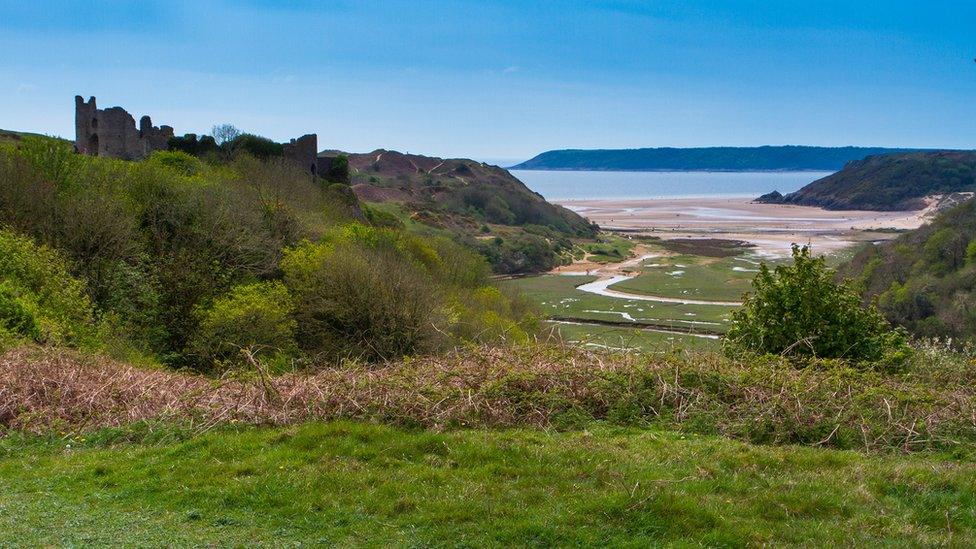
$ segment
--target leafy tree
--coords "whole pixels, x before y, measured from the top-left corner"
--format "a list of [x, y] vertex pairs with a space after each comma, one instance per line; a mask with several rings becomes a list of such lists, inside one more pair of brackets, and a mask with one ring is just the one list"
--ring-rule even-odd
[[181, 137], [174, 136], [170, 138], [168, 142], [168, 149], [171, 151], [180, 151], [195, 156], [200, 156], [211, 153], [216, 152], [218, 148], [217, 144], [214, 138], [210, 136], [204, 135], [198, 138], [196, 134], [186, 134]]
[[212, 132], [213, 138], [218, 146], [222, 146], [228, 143], [234, 142], [243, 133], [233, 125], [225, 123], [225, 124], [216, 125], [212, 127]]
[[730, 352], [746, 351], [804, 357], [841, 358], [857, 361], [897, 360], [904, 359], [909, 351], [906, 334], [902, 329], [892, 329], [875, 306], [862, 307], [860, 297], [851, 282], [835, 283], [833, 271], [826, 266], [824, 257], [812, 257], [808, 246], [801, 247], [793, 245], [793, 265], [781, 265], [771, 271], [764, 263], [753, 282], [754, 293], [745, 296], [743, 307], [733, 313], [731, 327], [726, 337], [726, 347]]
[[267, 138], [247, 133], [238, 136], [232, 140], [222, 144], [221, 148], [227, 148], [232, 151], [245, 151], [255, 157], [261, 159], [265, 159], [283, 156], [283, 145]]
[[337, 183], [350, 184], [350, 171], [348, 157], [343, 154], [339, 154], [331, 159], [330, 165], [324, 177], [328, 182]]

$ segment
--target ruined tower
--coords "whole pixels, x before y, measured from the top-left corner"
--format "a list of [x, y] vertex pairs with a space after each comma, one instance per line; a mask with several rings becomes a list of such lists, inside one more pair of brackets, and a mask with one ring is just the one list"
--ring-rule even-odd
[[319, 175], [317, 160], [318, 155], [316, 134], [307, 134], [295, 139], [291, 139], [289, 143], [283, 144], [283, 154], [285, 158], [297, 164], [314, 175]]
[[156, 150], [163, 150], [167, 148], [169, 138], [174, 135], [172, 126], [154, 127], [149, 116], [143, 116], [137, 128], [133, 117], [121, 107], [114, 107], [103, 110], [97, 109], [95, 97], [91, 97], [87, 102], [80, 96], [75, 96], [76, 116], [76, 132], [75, 149], [78, 153], [131, 160], [144, 158]]

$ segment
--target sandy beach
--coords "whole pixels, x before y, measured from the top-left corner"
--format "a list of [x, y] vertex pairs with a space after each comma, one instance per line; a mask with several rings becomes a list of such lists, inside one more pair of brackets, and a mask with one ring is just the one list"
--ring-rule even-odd
[[566, 200], [557, 202], [597, 223], [605, 229], [641, 233], [667, 238], [726, 238], [743, 240], [756, 245], [757, 252], [778, 255], [787, 254], [791, 243], [812, 244], [815, 249], [825, 253], [846, 247], [855, 242], [890, 238], [898, 234], [892, 230], [911, 230], [924, 223], [930, 213], [929, 209], [909, 212], [831, 211], [813, 207], [753, 203], [751, 198], [679, 198], [675, 199], [609, 200]]

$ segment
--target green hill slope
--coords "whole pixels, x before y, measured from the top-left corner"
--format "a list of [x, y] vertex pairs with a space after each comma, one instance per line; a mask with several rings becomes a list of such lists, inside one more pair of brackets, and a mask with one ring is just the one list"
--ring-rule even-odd
[[920, 152], [875, 156], [852, 162], [836, 173], [811, 183], [800, 190], [782, 197], [766, 195], [759, 200], [763, 202], [816, 206], [835, 210], [852, 209], [886, 211], [895, 211], [921, 209], [925, 207], [924, 197], [932, 195], [943, 195], [951, 193], [976, 191], [976, 151], [939, 151], [935, 152]]
[[917, 336], [973, 340], [976, 335], [976, 223], [976, 201], [971, 200], [936, 217], [931, 223], [888, 242], [863, 249], [849, 262], [841, 267], [839, 275], [854, 278], [864, 284], [863, 294], [865, 301], [877, 298], [879, 307], [891, 322], [904, 326]]
[[574, 212], [548, 202], [503, 168], [467, 159], [444, 159], [377, 149], [369, 154], [348, 154], [353, 189], [361, 201], [394, 206], [403, 217], [431, 229], [447, 230], [480, 249], [492, 264], [496, 272], [509, 273], [544, 271], [556, 266], [560, 254], [572, 248], [571, 238], [592, 238], [596, 233], [596, 227]]
[[688, 437], [669, 432], [611, 429], [599, 426], [583, 432], [484, 431], [478, 430], [435, 433], [345, 422], [272, 429], [221, 430], [190, 440], [161, 437], [159, 442], [104, 444], [47, 439], [0, 443], [0, 544], [11, 546], [222, 546], [289, 545], [363, 546], [582, 547], [611, 546], [862, 546], [969, 545], [976, 531], [972, 510], [976, 472], [972, 464], [948, 462], [934, 457], [874, 456], [830, 450], [758, 447], [711, 437]]
[[[0, 144], [8, 144], [20, 142], [25, 136], [44, 137], [39, 134], [28, 132], [23, 132], [1, 129], [0, 130]], [[55, 138], [61, 141], [67, 142], [68, 141], [61, 138]]]

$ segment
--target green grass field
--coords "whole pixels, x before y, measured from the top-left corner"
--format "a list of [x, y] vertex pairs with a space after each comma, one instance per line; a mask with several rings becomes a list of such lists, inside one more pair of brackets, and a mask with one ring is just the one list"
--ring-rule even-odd
[[759, 447], [722, 439], [655, 431], [592, 426], [589, 430], [557, 433], [524, 430], [423, 432], [353, 423], [335, 423], [213, 432], [185, 440], [157, 434], [152, 442], [110, 444], [105, 434], [70, 439], [9, 437], [0, 441], [0, 545], [52, 546], [319, 545], [364, 546], [596, 546], [805, 544], [810, 545], [969, 545], [976, 540], [976, 466], [927, 456], [867, 455], [851, 452], [793, 447]]
[[718, 340], [675, 334], [668, 334], [637, 329], [637, 324], [650, 324], [720, 333], [726, 331], [729, 308], [709, 305], [686, 305], [613, 298], [580, 291], [575, 286], [596, 280], [594, 276], [543, 275], [505, 281], [501, 284], [512, 286], [534, 301], [544, 315], [561, 318], [635, 323], [635, 328], [605, 326], [553, 324], [564, 340], [588, 344], [592, 347], [602, 346], [650, 351], [669, 350], [676, 346], [692, 349], [714, 349], [718, 347]]
[[743, 294], [750, 290], [752, 280], [758, 267], [758, 260], [750, 256], [740, 256], [717, 259], [690, 255], [677, 255], [677, 256], [653, 258], [645, 261], [637, 277], [614, 285], [612, 289], [632, 293], [681, 298], [723, 301], [740, 301]]
[[562, 339], [569, 343], [578, 344], [594, 349], [604, 348], [613, 350], [630, 349], [648, 352], [667, 352], [677, 350], [715, 350], [720, 342], [714, 339], [635, 328], [554, 322], [546, 325], [558, 331]]
[[591, 261], [601, 264], [616, 263], [626, 260], [630, 255], [635, 244], [631, 239], [625, 238], [615, 234], [602, 234], [600, 237], [601, 242], [591, 243], [585, 243], [580, 246], [584, 254], [579, 258], [585, 257]]
[[[639, 322], [659, 324], [671, 324], [682, 327], [700, 326], [710, 331], [724, 331], [730, 308], [710, 305], [688, 305], [625, 299], [603, 296], [576, 290], [577, 286], [596, 280], [595, 276], [542, 275], [506, 281], [502, 284], [514, 286], [538, 304], [543, 313], [556, 316], [613, 321], [627, 321], [625, 314]], [[697, 324], [705, 321], [709, 324]]]

